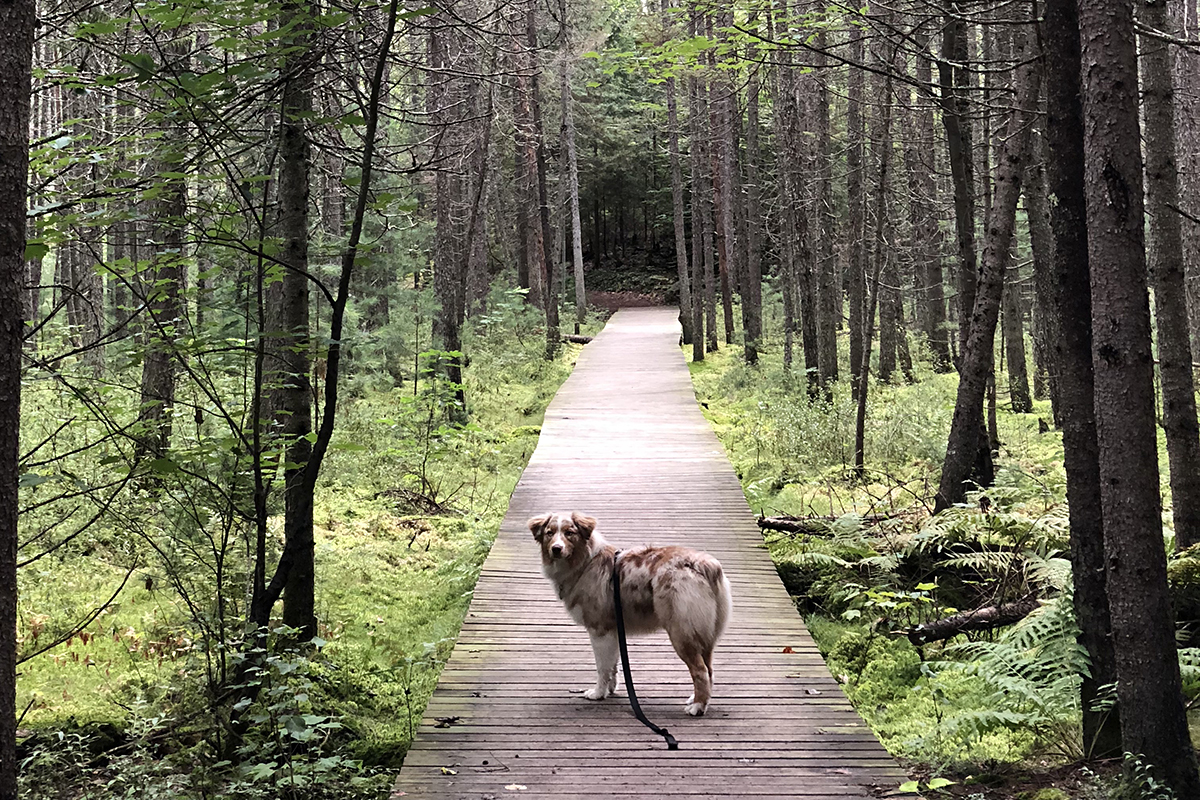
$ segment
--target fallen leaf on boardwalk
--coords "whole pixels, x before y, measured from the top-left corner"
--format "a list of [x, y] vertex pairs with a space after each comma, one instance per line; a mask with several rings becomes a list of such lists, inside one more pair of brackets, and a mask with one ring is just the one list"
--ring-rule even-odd
[[461, 720], [461, 716], [451, 716], [447, 717], [436, 717], [435, 728], [447, 728]]
[[456, 775], [458, 771], [445, 767], [441, 767], [441, 773], [445, 775]]
[[785, 654], [790, 654], [794, 653], [793, 647], [789, 646], [785, 646], [782, 652]]
[[514, 784], [505, 785], [504, 789], [511, 791], [522, 791], [527, 789], [527, 786], [519, 784]]
[[827, 770], [827, 773], [849, 775], [850, 771], [844, 768], [835, 768]]
[[818, 690], [809, 688], [805, 688], [804, 692], [809, 695], [819, 695], [822, 693]]

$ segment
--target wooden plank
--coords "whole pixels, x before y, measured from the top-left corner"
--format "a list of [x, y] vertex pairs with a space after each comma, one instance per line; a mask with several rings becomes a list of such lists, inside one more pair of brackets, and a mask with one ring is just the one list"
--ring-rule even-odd
[[[864, 798], [887, 796], [905, 777], [851, 706], [828, 671], [781, 584], [726, 455], [698, 408], [678, 342], [678, 325], [671, 309], [625, 309], [582, 351], [574, 371], [548, 408], [537, 448], [512, 497], [497, 540], [482, 569], [463, 628], [396, 785], [397, 795], [431, 798], [551, 797], [555, 798], [642, 797]], [[540, 572], [540, 554], [523, 522], [548, 510], [580, 510], [596, 517], [605, 536], [622, 548], [643, 543], [680, 543], [706, 550], [721, 560], [731, 580], [735, 612], [714, 657], [715, 691], [708, 715], [691, 719], [681, 709], [690, 684], [685, 670], [662, 634], [630, 640], [630, 659], [646, 714], [677, 735], [681, 750], [673, 752], [631, 716], [622, 683], [617, 697], [593, 704], [578, 695], [595, 677], [587, 633], [571, 622]]]

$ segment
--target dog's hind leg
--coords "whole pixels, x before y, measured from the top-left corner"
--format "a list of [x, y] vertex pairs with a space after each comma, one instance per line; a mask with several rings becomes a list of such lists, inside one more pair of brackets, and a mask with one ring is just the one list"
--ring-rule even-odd
[[688, 668], [693, 681], [693, 694], [687, 699], [684, 709], [689, 715], [696, 716], [704, 715], [711, 697], [711, 671], [702, 649], [697, 642], [686, 637], [669, 634], [674, 649]]
[[589, 631], [591, 642], [595, 657], [597, 676], [597, 682], [594, 687], [584, 692], [584, 697], [589, 700], [602, 700], [615, 694], [616, 674], [619, 655], [619, 644], [615, 632], [597, 633]]

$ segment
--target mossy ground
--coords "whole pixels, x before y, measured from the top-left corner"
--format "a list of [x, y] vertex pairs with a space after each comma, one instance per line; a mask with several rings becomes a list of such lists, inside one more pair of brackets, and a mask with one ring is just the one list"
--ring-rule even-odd
[[[956, 376], [935, 374], [918, 359], [916, 383], [871, 381], [865, 440], [867, 475], [861, 480], [852, 474], [855, 410], [846, 375], [833, 388], [831, 398], [809, 398], [803, 371], [784, 369], [779, 336], [765, 342], [757, 367], [746, 366], [739, 347], [730, 346], [690, 364], [695, 391], [739, 476], [750, 505], [757, 513], [829, 517], [876, 514], [897, 516], [904, 531], [917, 532], [929, 517], [955, 401]], [[928, 662], [943, 656], [937, 647], [918, 650], [904, 638], [876, 628], [868, 617], [842, 615], [838, 592], [845, 592], [844, 579], [821, 585], [821, 567], [787, 534], [764, 537], [784, 580], [806, 614], [806, 622], [837, 680], [891, 753], [903, 759], [916, 776], [947, 775], [957, 782], [943, 792], [956, 797], [1095, 800], [1108, 797], [1115, 782], [1112, 766], [1084, 768], [1066, 762], [1042, 734], [1016, 726], [968, 738], [943, 735], [943, 723], [950, 715], [983, 707], [990, 693], [983, 681], [965, 671], [929, 671]], [[1063, 510], [1065, 490], [1061, 437], [1052, 427], [1049, 401], [1036, 401], [1034, 414], [1014, 414], [1006, 408], [1005, 387], [1001, 384], [997, 418], [1000, 441], [997, 484], [1007, 512], [1032, 521]], [[1161, 447], [1163, 482], [1166, 490], [1165, 448]]]
[[[458, 633], [480, 568], [507, 508], [509, 496], [536, 445], [544, 410], [573, 365], [581, 345], [566, 345], [553, 363], [543, 360], [544, 334], [532, 314], [510, 308], [507, 318], [473, 333], [467, 341], [471, 360], [464, 379], [471, 424], [460, 430], [422, 433], [411, 384], [387, 391], [363, 390], [342, 403], [337, 434], [324, 468], [316, 506], [317, 612], [325, 645], [315, 661], [313, 707], [337, 717], [344, 728], [339, 734], [349, 754], [369, 765], [397, 768]], [[69, 547], [24, 569], [21, 575], [21, 627], [26, 653], [70, 620], [82, 619], [130, 575], [114, 602], [77, 636], [21, 664], [18, 702], [26, 711], [20, 726], [29, 733], [124, 725], [149, 708], [166, 719], [199, 706], [194, 697], [211, 663], [192, 614], [159, 563], [143, 554], [123, 558], [120, 536], [110, 530], [88, 546]], [[26, 412], [35, 414], [43, 400], [35, 390], [27, 395]], [[281, 519], [271, 519], [271, 546], [279, 546]], [[593, 316], [584, 333], [594, 333], [604, 322]], [[425, 498], [433, 498], [440, 508], [426, 508]], [[241, 608], [242, 598], [230, 598], [232, 608]]]

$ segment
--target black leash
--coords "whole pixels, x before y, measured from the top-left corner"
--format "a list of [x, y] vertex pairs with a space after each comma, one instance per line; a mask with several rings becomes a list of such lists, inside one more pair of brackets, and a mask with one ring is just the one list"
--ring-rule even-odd
[[618, 567], [618, 562], [621, 551], [617, 551], [614, 556], [614, 563], [612, 575], [612, 584], [614, 599], [615, 615], [624, 679], [632, 709], [637, 719], [654, 732], [664, 737], [669, 750], [678, 750], [678, 743], [668, 730], [660, 727], [648, 720], [641, 708], [636, 695], [629, 662], [620, 591], [620, 579]]

